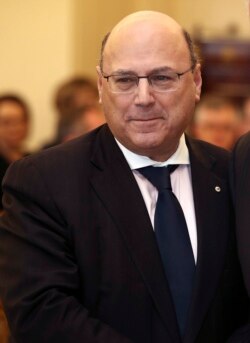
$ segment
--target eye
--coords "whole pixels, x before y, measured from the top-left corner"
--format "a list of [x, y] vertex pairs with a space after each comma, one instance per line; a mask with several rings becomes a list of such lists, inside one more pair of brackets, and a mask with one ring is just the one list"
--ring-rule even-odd
[[116, 83], [123, 84], [127, 84], [134, 83], [136, 80], [137, 79], [133, 76], [127, 75], [123, 75], [125, 76], [115, 76], [115, 78], [114, 79]]
[[168, 81], [173, 81], [174, 77], [173, 75], [169, 74], [162, 74], [158, 75], [159, 74], [155, 75], [151, 75], [151, 81], [159, 83], [170, 82]]

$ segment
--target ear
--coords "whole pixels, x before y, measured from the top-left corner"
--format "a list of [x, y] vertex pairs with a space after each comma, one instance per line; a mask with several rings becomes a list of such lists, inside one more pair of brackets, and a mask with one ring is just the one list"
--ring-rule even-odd
[[103, 80], [100, 66], [98, 66], [100, 65], [96, 66], [97, 76], [97, 84], [99, 95], [99, 103], [102, 103], [102, 94]]
[[201, 71], [201, 65], [199, 64], [197, 64], [194, 70], [193, 75], [195, 86], [195, 97], [196, 103], [199, 102], [201, 93], [202, 82]]

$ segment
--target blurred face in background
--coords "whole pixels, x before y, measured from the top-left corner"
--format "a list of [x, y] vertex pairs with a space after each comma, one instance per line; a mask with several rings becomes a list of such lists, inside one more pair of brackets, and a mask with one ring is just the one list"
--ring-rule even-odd
[[0, 104], [0, 138], [1, 144], [11, 149], [18, 149], [22, 144], [26, 138], [28, 133], [28, 119], [24, 109], [22, 106], [15, 102], [9, 101], [5, 101]]
[[63, 138], [63, 142], [68, 141], [86, 133], [92, 130], [105, 123], [105, 118], [103, 113], [99, 106], [92, 106], [81, 110], [73, 122], [69, 125], [68, 130], [68, 131], [64, 137]]
[[78, 125], [82, 127], [84, 130], [83, 134], [84, 133], [86, 133], [105, 123], [105, 119], [103, 113], [100, 109], [96, 107], [92, 107], [87, 110], [81, 118], [79, 118], [79, 121]]
[[232, 149], [239, 135], [241, 122], [238, 114], [234, 108], [228, 105], [227, 107], [226, 105], [217, 109], [202, 107], [198, 109], [194, 126], [193, 131], [195, 138], [203, 140], [229, 150]]
[[89, 106], [93, 106], [97, 104], [98, 104], [98, 96], [96, 92], [91, 88], [89, 87], [83, 87], [76, 90], [74, 96], [73, 95], [73, 100], [74, 108], [79, 108]]

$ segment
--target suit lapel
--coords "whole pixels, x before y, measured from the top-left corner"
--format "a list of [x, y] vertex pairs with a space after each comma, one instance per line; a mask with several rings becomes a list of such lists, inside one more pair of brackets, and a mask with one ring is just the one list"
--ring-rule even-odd
[[211, 156], [206, 156], [198, 150], [197, 146], [191, 142], [189, 146], [194, 201], [197, 227], [198, 247], [198, 255], [195, 280], [187, 329], [184, 341], [185, 343], [194, 342], [200, 328], [216, 291], [221, 273], [224, 263], [230, 223], [228, 222], [229, 214], [227, 199], [229, 198], [228, 187], [225, 180], [219, 178], [212, 172], [213, 168], [216, 164], [216, 160]]
[[127, 163], [108, 128], [104, 127], [99, 135], [99, 140], [96, 144], [96, 149], [91, 160], [95, 167], [91, 183], [113, 220], [120, 233], [126, 247], [151, 296], [160, 316], [164, 322], [170, 336], [171, 341], [178, 343], [180, 339], [174, 310], [157, 245], [149, 217], [144, 202], [137, 184], [133, 175]]

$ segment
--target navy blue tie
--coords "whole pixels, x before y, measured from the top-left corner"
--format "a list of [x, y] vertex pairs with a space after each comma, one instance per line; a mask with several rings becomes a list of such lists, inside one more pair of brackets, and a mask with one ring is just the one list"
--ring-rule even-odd
[[191, 295], [195, 270], [195, 265], [194, 258], [185, 218], [181, 207], [171, 188], [170, 173], [179, 165], [175, 165], [167, 167], [144, 167], [137, 170], [150, 181], [158, 189], [158, 197], [156, 205], [154, 224], [155, 233], [160, 253], [169, 285], [181, 334], [183, 335], [185, 329], [189, 305], [190, 305]]

